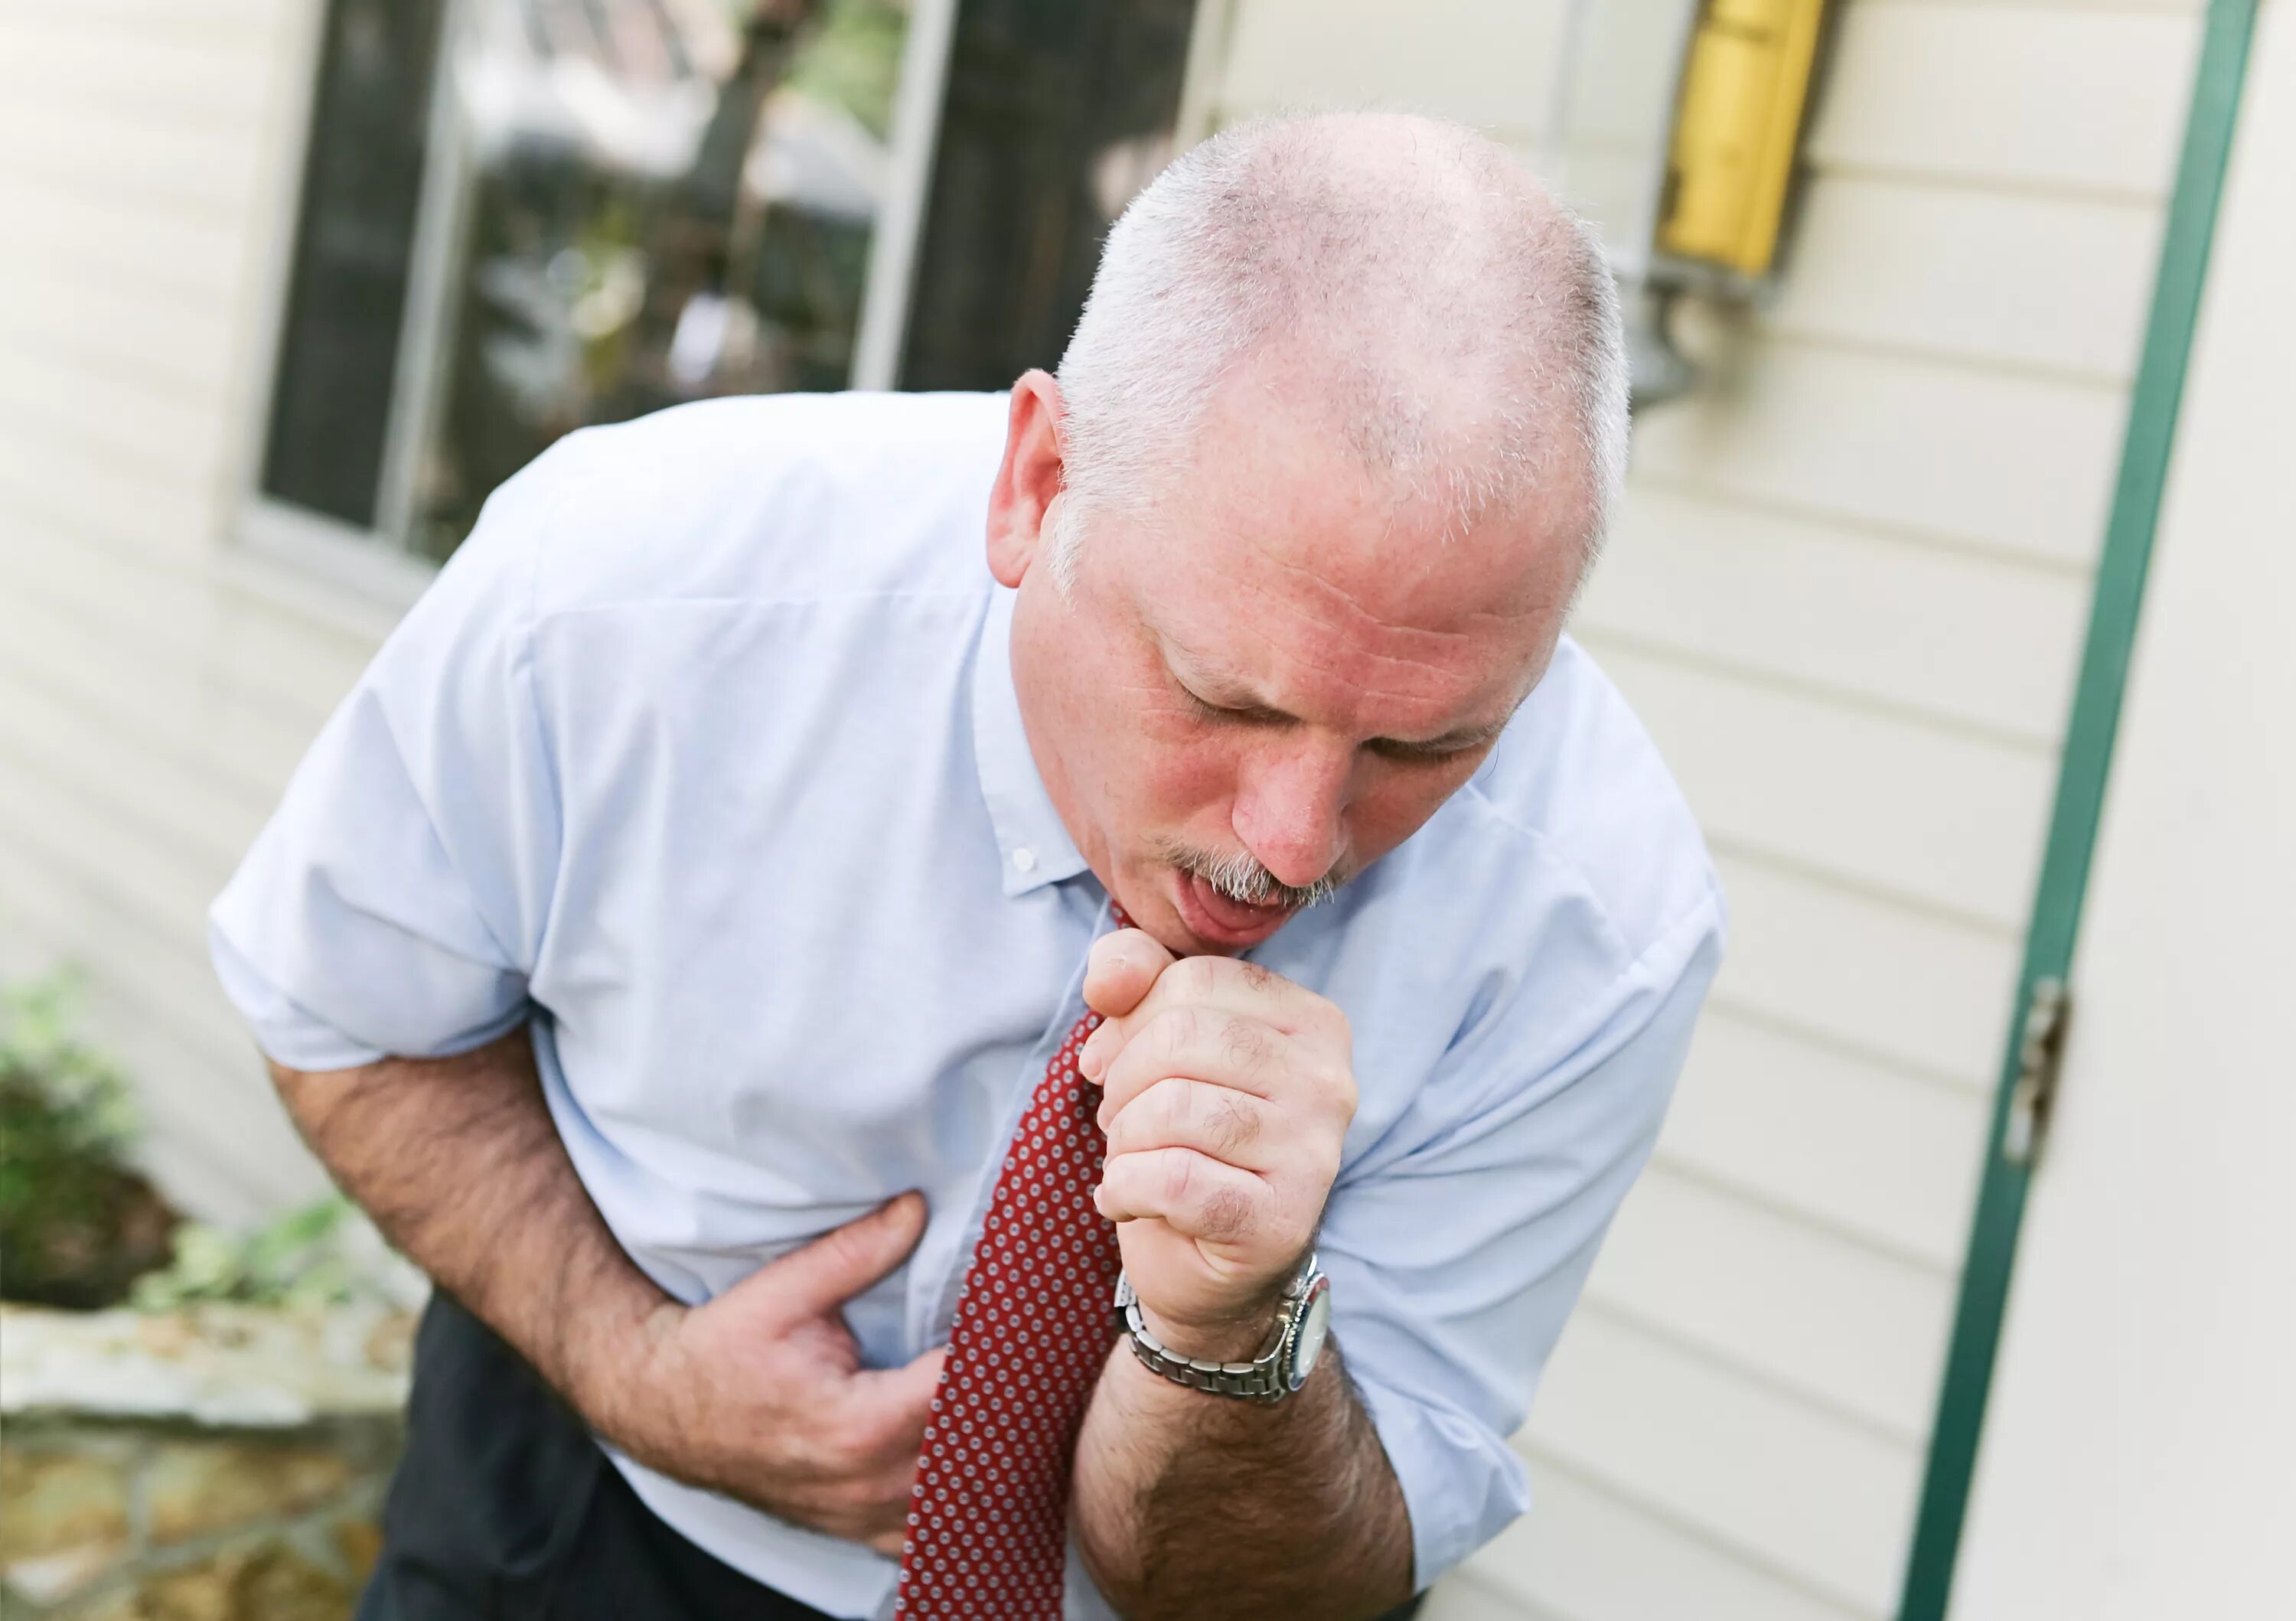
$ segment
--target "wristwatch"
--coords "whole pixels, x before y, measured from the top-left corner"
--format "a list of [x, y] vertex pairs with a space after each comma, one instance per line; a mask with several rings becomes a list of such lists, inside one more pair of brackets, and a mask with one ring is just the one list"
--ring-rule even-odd
[[1330, 1283], [1313, 1252], [1284, 1290], [1269, 1345], [1253, 1361], [1224, 1363], [1184, 1356], [1167, 1349], [1146, 1326], [1139, 1302], [1126, 1275], [1119, 1272], [1112, 1303], [1140, 1362], [1170, 1381], [1200, 1390], [1272, 1405], [1303, 1387], [1322, 1354], [1330, 1330]]

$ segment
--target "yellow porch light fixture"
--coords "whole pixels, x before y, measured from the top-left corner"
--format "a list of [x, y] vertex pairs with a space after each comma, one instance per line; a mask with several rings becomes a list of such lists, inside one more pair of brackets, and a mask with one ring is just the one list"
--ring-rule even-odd
[[1727, 278], [1758, 282], [1769, 275], [1775, 260], [1827, 0], [1705, 0], [1694, 26], [1683, 73], [1654, 244], [1660, 258], [1718, 270]]

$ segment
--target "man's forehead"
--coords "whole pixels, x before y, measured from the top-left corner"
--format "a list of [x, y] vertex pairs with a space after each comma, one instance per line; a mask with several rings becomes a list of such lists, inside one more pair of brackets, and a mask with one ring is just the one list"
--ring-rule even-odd
[[1210, 614], [1192, 614], [1148, 605], [1143, 621], [1168, 670], [1194, 698], [1224, 708], [1258, 711], [1269, 718], [1305, 719], [1410, 743], [1464, 747], [1495, 737], [1542, 671], [1552, 644], [1525, 645], [1513, 637], [1364, 635], [1359, 628], [1299, 614], [1254, 614], [1226, 602]]
[[1501, 541], [1529, 535], [1571, 543], [1583, 529], [1587, 506], [1584, 457], [1564, 400], [1552, 389], [1524, 389], [1510, 384], [1476, 354], [1442, 357], [1414, 349], [1397, 334], [1340, 330], [1270, 341], [1246, 356], [1203, 400], [1187, 456], [1204, 483], [1283, 502], [1307, 494], [1327, 503], [1349, 502], [1387, 517], [1401, 538], [1420, 529], [1461, 540]]
[[1497, 517], [1464, 536], [1445, 532], [1443, 514], [1361, 487], [1345, 488], [1331, 479], [1199, 480], [1188, 500], [1171, 503], [1140, 557], [1143, 600], [1168, 605], [1170, 626], [1210, 657], [1210, 636], [1190, 626], [1258, 621], [1271, 632], [1300, 620], [1326, 629], [1341, 643], [1382, 657], [1434, 658], [1458, 639], [1505, 643], [1537, 641], [1541, 621], [1561, 616], [1576, 578], [1568, 546], [1547, 544], [1512, 518]]
[[[1213, 571], [1235, 593], [1328, 596], [1333, 612], [1355, 609], [1389, 626], [1459, 630], [1483, 616], [1541, 612], [1568, 602], [1579, 553], [1572, 501], [1541, 499], [1541, 493], [1482, 509], [1461, 499], [1454, 481], [1431, 481], [1409, 470], [1372, 464], [1315, 416], [1270, 398], [1256, 415], [1230, 407], [1210, 420], [1160, 506], [1157, 528], [1171, 560]], [[1246, 391], [1224, 391], [1230, 400], [1253, 397]]]

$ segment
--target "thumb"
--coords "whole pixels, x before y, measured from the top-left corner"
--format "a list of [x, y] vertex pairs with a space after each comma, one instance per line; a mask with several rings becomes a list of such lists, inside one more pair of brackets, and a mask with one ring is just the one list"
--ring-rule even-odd
[[927, 1212], [923, 1196], [914, 1190], [901, 1194], [862, 1216], [824, 1233], [760, 1268], [751, 1280], [771, 1290], [782, 1313], [790, 1322], [825, 1314], [886, 1277], [907, 1257], [923, 1232]]
[[1177, 959], [1146, 931], [1136, 928], [1114, 931], [1095, 940], [1089, 955], [1082, 989], [1086, 1005], [1107, 1019], [1119, 1018], [1135, 1010], [1166, 968]]
[[927, 1351], [901, 1367], [881, 1370], [865, 1370], [854, 1375], [854, 1382], [890, 1436], [905, 1445], [912, 1445], [939, 1390], [949, 1347], [941, 1347]]

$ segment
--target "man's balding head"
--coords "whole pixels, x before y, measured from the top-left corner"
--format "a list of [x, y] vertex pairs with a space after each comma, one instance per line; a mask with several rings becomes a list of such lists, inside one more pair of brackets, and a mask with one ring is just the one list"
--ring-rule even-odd
[[1010, 650], [1015, 688], [1045, 788], [1093, 869], [1134, 919], [1176, 951], [1244, 949], [1395, 847], [1470, 779], [1548, 664], [1620, 475], [1626, 381], [1615, 296], [1593, 239], [1496, 145], [1458, 127], [1407, 117], [1349, 115], [1250, 124], [1186, 153], [1132, 204], [1112, 232], [1087, 308], [1058, 373], [1019, 379], [988, 525], [991, 569], [1017, 592]]
[[1133, 201], [1111, 231], [1086, 310], [1059, 368], [1067, 473], [1052, 564], [1063, 579], [1101, 513], [1151, 510], [1204, 449], [1202, 429], [1234, 390], [1250, 390], [1250, 410], [1285, 413], [1347, 449], [1405, 505], [1434, 508], [1446, 537], [1534, 500], [1571, 522], [1590, 560], [1623, 471], [1628, 373], [1614, 287], [1592, 231], [1547, 194], [1505, 147], [1459, 126], [1408, 115], [1361, 113], [1259, 120], [1230, 128], [1183, 155]]

